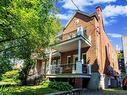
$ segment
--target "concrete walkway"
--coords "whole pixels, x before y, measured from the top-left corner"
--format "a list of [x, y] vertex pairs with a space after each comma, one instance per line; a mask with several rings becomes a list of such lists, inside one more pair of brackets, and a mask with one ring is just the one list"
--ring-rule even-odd
[[127, 91], [123, 93], [117, 92], [108, 92], [106, 93], [105, 91], [101, 91], [91, 90], [84, 90], [86, 91], [82, 91], [80, 95], [127, 95]]

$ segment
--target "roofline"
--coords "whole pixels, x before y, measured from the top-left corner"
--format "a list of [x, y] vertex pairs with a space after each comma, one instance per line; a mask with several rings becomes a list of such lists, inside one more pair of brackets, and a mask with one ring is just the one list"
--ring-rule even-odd
[[96, 14], [96, 12], [95, 12], [91, 14], [89, 14], [85, 12], [77, 10], [76, 12], [75, 10], [75, 12], [71, 17], [65, 26], [64, 29], [66, 29], [66, 28], [72, 20], [77, 13], [79, 13], [83, 15], [87, 16], [91, 18], [91, 17], [95, 16], [95, 17], [98, 21], [98, 18]]

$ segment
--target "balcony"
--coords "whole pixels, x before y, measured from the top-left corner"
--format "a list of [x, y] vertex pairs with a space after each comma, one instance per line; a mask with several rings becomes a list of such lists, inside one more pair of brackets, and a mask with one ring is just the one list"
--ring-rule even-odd
[[52, 48], [58, 51], [59, 51], [63, 52], [77, 49], [77, 48], [78, 44], [77, 46], [79, 40], [81, 40], [82, 46], [81, 45], [82, 48], [91, 46], [91, 38], [89, 35], [88, 37], [85, 30], [81, 30], [83, 31], [77, 29], [77, 30], [67, 33], [64, 34], [64, 33], [57, 36], [56, 39], [55, 44], [52, 45]]
[[[89, 77], [91, 74], [91, 66], [88, 64], [83, 64], [78, 63], [74, 64], [63, 64], [55, 65], [51, 65], [46, 69], [50, 71], [47, 73], [47, 77], [54, 77], [52, 78], [57, 77]], [[80, 71], [82, 72], [79, 72]]]
[[85, 32], [87, 31], [79, 32], [78, 33], [75, 29], [75, 31], [72, 31], [68, 33], [63, 34], [56, 36], [56, 40], [55, 43], [58, 43], [66, 41], [74, 38], [77, 37], [81, 36], [85, 38], [83, 39], [85, 39], [89, 42], [90, 42], [90, 38], [87, 36]]

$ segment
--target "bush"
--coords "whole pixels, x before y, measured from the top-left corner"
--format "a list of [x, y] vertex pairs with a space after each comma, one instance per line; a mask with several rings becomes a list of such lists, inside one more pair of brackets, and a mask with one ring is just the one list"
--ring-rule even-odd
[[9, 71], [2, 75], [2, 81], [7, 82], [14, 83], [18, 83], [19, 82], [18, 78], [19, 74], [19, 71], [17, 70], [13, 70]]
[[60, 82], [52, 81], [54, 82], [50, 81], [48, 85], [49, 87], [57, 90], [65, 91], [69, 91], [73, 89], [73, 87], [67, 82]]

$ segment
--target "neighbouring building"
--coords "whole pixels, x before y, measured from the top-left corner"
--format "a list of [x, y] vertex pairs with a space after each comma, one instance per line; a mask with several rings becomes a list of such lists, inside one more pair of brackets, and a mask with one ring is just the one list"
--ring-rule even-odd
[[123, 50], [119, 50], [121, 51], [118, 51], [118, 60], [119, 68], [121, 73], [124, 73], [125, 76], [125, 70], [124, 57]]
[[124, 60], [125, 68], [126, 74], [127, 76], [127, 36], [123, 36], [122, 39], [123, 44], [123, 48]]
[[[40, 66], [43, 66], [43, 71], [45, 68], [46, 77], [50, 80], [63, 81], [67, 81], [72, 85], [75, 87], [82, 88], [99, 89], [103, 89], [110, 86], [115, 87], [118, 85], [118, 77], [120, 72], [119, 70], [118, 63], [117, 54], [104, 30], [104, 27], [102, 14], [102, 10], [100, 6], [98, 6], [95, 13], [89, 14], [80, 11], [76, 11], [74, 15], [72, 17], [68, 22], [62, 31], [57, 35], [55, 43], [51, 45], [47, 55], [49, 58], [47, 62], [42, 59], [38, 59], [38, 64], [39, 72], [42, 67]], [[43, 64], [47, 63], [46, 64], [46, 65]]]
[[122, 81], [125, 77], [126, 73], [125, 69], [124, 58], [123, 50], [117, 50], [118, 54], [118, 61], [120, 73], [119, 79], [120, 81], [119, 85], [122, 86]]

